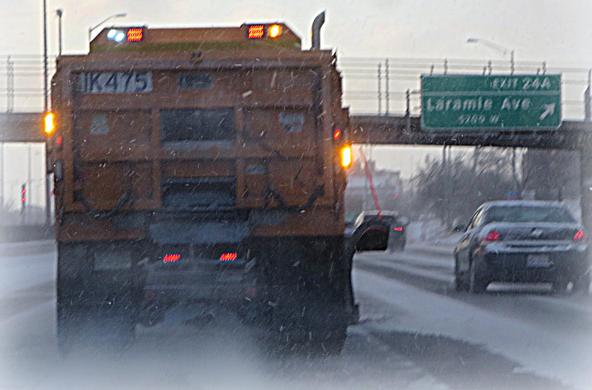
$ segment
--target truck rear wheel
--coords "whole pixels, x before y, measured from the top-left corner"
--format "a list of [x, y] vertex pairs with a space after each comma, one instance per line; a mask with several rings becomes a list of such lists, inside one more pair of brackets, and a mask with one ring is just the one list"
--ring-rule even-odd
[[[347, 334], [347, 324], [345, 321], [339, 322], [335, 322], [321, 326], [315, 325], [316, 319], [307, 318], [306, 316], [300, 317], [291, 313], [287, 315], [279, 311], [275, 311], [272, 329], [272, 346], [275, 351], [285, 354], [298, 353], [309, 355], [324, 355], [331, 356], [340, 354], [345, 343]], [[307, 309], [304, 305], [297, 308], [303, 311]]]
[[[57, 293], [57, 341], [59, 350], [63, 353], [68, 353], [78, 345], [83, 347], [120, 348], [127, 346], [133, 341], [137, 319], [139, 296], [141, 292], [139, 285], [139, 274], [135, 268], [137, 249], [134, 251], [133, 245], [75, 243], [59, 243], [58, 248]], [[117, 264], [121, 260], [125, 264]], [[125, 257], [124, 252], [130, 255]]]
[[259, 272], [259, 277], [265, 281], [263, 295], [260, 299], [263, 310], [267, 312], [269, 334], [272, 348], [281, 353], [308, 353], [330, 355], [339, 354], [345, 344], [347, 327], [351, 320], [352, 310], [348, 310], [349, 299], [348, 288], [350, 270], [341, 238], [319, 239], [283, 239], [268, 239], [258, 245], [257, 255]]

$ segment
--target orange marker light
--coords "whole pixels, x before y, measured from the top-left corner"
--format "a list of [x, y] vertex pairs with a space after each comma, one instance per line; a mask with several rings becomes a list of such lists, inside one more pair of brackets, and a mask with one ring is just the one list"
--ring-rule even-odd
[[56, 129], [56, 117], [54, 113], [52, 112], [46, 112], [44, 116], [44, 132], [46, 136], [52, 136], [54, 133]]
[[282, 26], [278, 24], [273, 24], [268, 27], [268, 37], [274, 39], [279, 37], [282, 33]]
[[352, 148], [351, 145], [344, 145], [340, 150], [339, 152], [340, 156], [340, 163], [341, 167], [346, 169], [351, 167], [353, 162]]
[[265, 33], [265, 26], [263, 25], [252, 25], [248, 26], [248, 39], [261, 39], [264, 37]]
[[140, 27], [136, 27], [132, 28], [127, 29], [127, 41], [130, 42], [139, 42], [143, 41], [143, 37], [144, 29]]

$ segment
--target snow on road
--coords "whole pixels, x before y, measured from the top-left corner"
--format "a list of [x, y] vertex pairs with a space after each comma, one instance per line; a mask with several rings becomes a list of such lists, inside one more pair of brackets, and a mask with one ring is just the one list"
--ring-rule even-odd
[[20, 243], [0, 244], [0, 294], [4, 295], [12, 291], [23, 290], [39, 284], [54, 282], [55, 278], [56, 254], [54, 244], [47, 241], [40, 241], [32, 244]]
[[[136, 341], [130, 348], [120, 351], [105, 350], [98, 344], [95, 349], [81, 349], [64, 358], [57, 351], [55, 337], [55, 252], [22, 256], [0, 256], [6, 268], [0, 275], [0, 389], [144, 389], [148, 388], [213, 389], [253, 388], [260, 389], [298, 389], [307, 387], [316, 389], [373, 388], [420, 390], [443, 390], [448, 389], [409, 360], [398, 354], [362, 327], [352, 328], [342, 356], [328, 359], [308, 359], [298, 356], [282, 359], [267, 356], [257, 343], [257, 338], [242, 326], [228, 313], [217, 313], [214, 326], [187, 325], [189, 319], [202, 308], [192, 308], [171, 312], [165, 323], [152, 328], [138, 328]], [[41, 298], [26, 304], [22, 301], [28, 297]]]
[[[588, 389], [592, 383], [592, 313], [589, 298], [581, 297], [554, 297], [529, 291], [525, 294], [518, 290], [508, 293], [493, 293], [477, 296], [452, 291], [451, 285], [453, 269], [452, 257], [446, 259], [437, 254], [431, 258], [426, 258], [425, 251], [418, 253], [393, 254], [359, 255], [356, 260], [363, 265], [368, 264], [381, 265], [382, 269], [391, 269], [449, 284], [444, 293], [440, 293], [404, 283], [391, 276], [381, 276], [379, 271], [373, 272], [357, 269], [355, 273], [355, 287], [358, 292], [389, 305], [394, 314], [385, 321], [380, 321], [374, 326], [381, 332], [396, 330], [446, 336], [451, 338], [485, 346], [489, 350], [504, 356], [519, 363], [523, 368], [543, 376], [557, 379], [581, 389]], [[435, 267], [439, 261], [443, 264], [439, 267]]]
[[[503, 382], [490, 382], [491, 376], [505, 375], [510, 384], [504, 388], [554, 389], [563, 383], [587, 390], [592, 382], [592, 313], [590, 300], [582, 297], [555, 297], [539, 293], [501, 290], [480, 296], [451, 291], [453, 263], [451, 257], [439, 250], [412, 249], [396, 256], [385, 253], [356, 256], [355, 287], [361, 305], [362, 323], [351, 327], [343, 356], [320, 361], [297, 358], [280, 361], [262, 356], [253, 335], [241, 329], [231, 317], [219, 316], [215, 327], [207, 329], [188, 326], [173, 314], [172, 323], [148, 329], [139, 328], [135, 345], [121, 353], [101, 355], [88, 351], [61, 359], [55, 345], [55, 252], [40, 253], [23, 256], [0, 256], [3, 266], [0, 276], [0, 389], [123, 388], [286, 388], [386, 388], [419, 389], [471, 388], [462, 385], [486, 381], [491, 389]], [[451, 376], [458, 375], [465, 366], [465, 383], [456, 381]], [[558, 380], [543, 383], [541, 377]], [[406, 279], [405, 275], [414, 275], [420, 279]], [[454, 360], [460, 361], [462, 366], [454, 366]]]

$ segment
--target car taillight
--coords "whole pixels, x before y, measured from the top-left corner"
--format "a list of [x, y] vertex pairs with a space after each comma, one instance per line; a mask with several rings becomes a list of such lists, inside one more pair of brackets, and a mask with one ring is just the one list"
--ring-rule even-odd
[[338, 142], [342, 140], [343, 133], [341, 129], [339, 128], [335, 128], [333, 132], [333, 140], [336, 142]]
[[493, 242], [501, 240], [501, 233], [495, 230], [492, 230], [488, 232], [484, 238], [483, 241], [489, 242]]
[[574, 233], [573, 237], [573, 241], [583, 241], [586, 237], [585, 233], [583, 229], [579, 229]]
[[392, 230], [398, 232], [404, 232], [404, 227], [402, 226], [395, 226], [397, 227], [393, 227]]

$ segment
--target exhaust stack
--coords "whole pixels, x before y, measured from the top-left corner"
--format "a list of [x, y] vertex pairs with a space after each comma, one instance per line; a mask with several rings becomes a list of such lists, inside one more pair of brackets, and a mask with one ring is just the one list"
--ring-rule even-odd
[[325, 10], [315, 17], [312, 26], [312, 43], [311, 50], [320, 50], [321, 42], [320, 35], [321, 29], [325, 22]]

